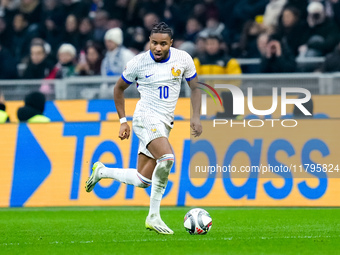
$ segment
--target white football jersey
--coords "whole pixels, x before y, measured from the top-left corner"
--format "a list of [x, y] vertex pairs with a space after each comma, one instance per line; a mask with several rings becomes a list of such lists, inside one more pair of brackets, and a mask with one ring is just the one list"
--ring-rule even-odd
[[190, 55], [184, 51], [176, 49], [171, 47], [169, 57], [161, 62], [156, 62], [150, 50], [146, 52], [139, 54], [129, 61], [121, 77], [126, 83], [131, 84], [136, 80], [138, 90], [140, 93], [141, 97], [137, 104], [135, 111], [134, 116], [138, 116], [146, 114], [154, 116], [162, 121], [171, 127], [173, 123], [175, 106], [179, 97], [181, 83], [183, 76], [188, 82], [197, 76], [194, 63]]

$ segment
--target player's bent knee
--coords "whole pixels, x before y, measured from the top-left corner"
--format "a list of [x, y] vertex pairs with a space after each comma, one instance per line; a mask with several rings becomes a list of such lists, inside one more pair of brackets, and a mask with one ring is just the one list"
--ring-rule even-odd
[[142, 188], [147, 188], [151, 185], [152, 181], [149, 179], [145, 177], [138, 172], [137, 171], [137, 176], [139, 180], [139, 183], [136, 185], [135, 186]]

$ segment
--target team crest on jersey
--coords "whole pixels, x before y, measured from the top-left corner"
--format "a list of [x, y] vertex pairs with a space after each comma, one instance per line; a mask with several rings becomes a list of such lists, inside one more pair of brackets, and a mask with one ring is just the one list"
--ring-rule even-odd
[[151, 129], [152, 132], [154, 133], [158, 130], [155, 128]]
[[178, 77], [180, 76], [181, 72], [181, 70], [179, 69], [175, 70], [174, 66], [173, 68], [172, 66], [171, 72], [173, 76]]

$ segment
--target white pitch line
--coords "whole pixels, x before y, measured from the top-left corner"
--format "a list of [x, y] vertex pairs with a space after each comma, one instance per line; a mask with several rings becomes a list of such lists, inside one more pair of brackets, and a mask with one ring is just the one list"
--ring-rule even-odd
[[[222, 241], [243, 240], [254, 240], [259, 239], [263, 240], [280, 239], [306, 239], [327, 238], [339, 238], [340, 236], [340, 235], [336, 236], [324, 236], [318, 235], [314, 236], [310, 235], [312, 236], [294, 236], [272, 237], [235, 237], [213, 238], [204, 238], [199, 240], [210, 241]], [[171, 241], [170, 236], [169, 239], [151, 239], [129, 240], [112, 240], [112, 242], [117, 243], [121, 243], [142, 242], [164, 242]], [[67, 244], [89, 244], [96, 243], [92, 240], [88, 241], [77, 241], [61, 242], [57, 241], [49, 242], [48, 244], [52, 245]], [[30, 245], [35, 245], [38, 243], [27, 242], [23, 242], [25, 243], [0, 243], [0, 246], [9, 246]], [[189, 239], [185, 239], [181, 238], [182, 239], [176, 239], [173, 241], [190, 241]]]

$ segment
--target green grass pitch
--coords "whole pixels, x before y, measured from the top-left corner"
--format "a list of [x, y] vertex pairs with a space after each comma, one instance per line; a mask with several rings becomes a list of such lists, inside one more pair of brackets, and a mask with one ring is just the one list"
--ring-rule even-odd
[[183, 228], [183, 217], [190, 207], [161, 207], [162, 219], [176, 232], [173, 236], [164, 236], [144, 229], [144, 222], [149, 208], [143, 207], [63, 207], [61, 208], [34, 208], [0, 209], [0, 254], [64, 254], [165, 254], [297, 254], [340, 254], [340, 208], [253, 208], [203, 207], [212, 215], [213, 222], [211, 231], [206, 236], [191, 236]]

